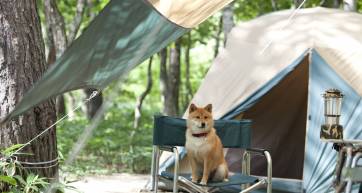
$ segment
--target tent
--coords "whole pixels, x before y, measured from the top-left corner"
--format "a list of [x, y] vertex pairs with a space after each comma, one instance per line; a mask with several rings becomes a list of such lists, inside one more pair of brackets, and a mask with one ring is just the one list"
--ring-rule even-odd
[[[274, 187], [290, 191], [314, 193], [326, 192], [332, 184], [332, 177], [336, 161], [336, 151], [332, 149], [332, 144], [320, 140], [320, 127], [324, 120], [322, 92], [330, 88], [337, 88], [345, 95], [342, 108], [341, 123], [344, 127], [344, 135], [346, 139], [362, 139], [362, 97], [362, 18], [360, 14], [325, 8], [302, 9], [290, 20], [291, 10], [272, 13], [247, 22], [241, 23], [232, 29], [225, 48], [220, 53], [209, 70], [194, 97], [192, 102], [199, 105], [213, 104], [214, 114], [214, 119], [239, 119], [243, 118], [252, 120], [252, 146], [265, 148], [270, 150], [273, 158], [273, 175], [279, 183], [274, 183]], [[240, 171], [241, 165], [240, 150], [230, 148], [225, 155], [231, 171]], [[259, 175], [265, 175], [266, 167], [262, 160], [252, 158], [252, 174]], [[186, 157], [181, 164], [181, 171], [189, 170]], [[167, 168], [172, 159], [167, 159], [162, 165]]]

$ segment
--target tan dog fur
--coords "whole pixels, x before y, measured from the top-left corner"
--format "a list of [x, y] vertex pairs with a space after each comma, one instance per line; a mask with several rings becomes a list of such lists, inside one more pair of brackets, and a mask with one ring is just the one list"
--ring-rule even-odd
[[212, 115], [212, 105], [210, 104], [203, 108], [199, 108], [192, 103], [189, 108], [189, 113], [187, 121], [186, 142], [185, 146], [187, 150], [187, 154], [189, 158], [191, 166], [192, 172], [192, 181], [197, 183], [200, 179], [202, 174], [201, 184], [206, 185], [210, 177], [211, 181], [223, 181], [227, 179], [228, 175], [228, 168], [226, 162], [224, 158], [223, 150], [223, 146], [219, 137], [218, 137], [214, 128], [214, 123]]

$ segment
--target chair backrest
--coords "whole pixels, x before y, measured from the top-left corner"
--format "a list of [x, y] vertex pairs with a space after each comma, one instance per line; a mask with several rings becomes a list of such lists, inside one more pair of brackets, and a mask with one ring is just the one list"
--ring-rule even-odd
[[[156, 145], [183, 146], [185, 145], [186, 119], [177, 118], [166, 116], [154, 116], [153, 144]], [[243, 120], [239, 121], [235, 120], [215, 120], [214, 126], [216, 130], [217, 134], [220, 138], [222, 142], [224, 147], [229, 148], [249, 148], [251, 143], [251, 120]]]

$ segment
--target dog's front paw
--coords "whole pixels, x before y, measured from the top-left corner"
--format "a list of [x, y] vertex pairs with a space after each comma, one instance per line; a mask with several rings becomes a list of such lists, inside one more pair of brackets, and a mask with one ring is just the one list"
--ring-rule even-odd
[[193, 174], [191, 178], [191, 180], [193, 183], [197, 183], [200, 179], [200, 177], [194, 174]]
[[206, 185], [207, 183], [207, 181], [203, 180], [199, 183], [202, 185]]

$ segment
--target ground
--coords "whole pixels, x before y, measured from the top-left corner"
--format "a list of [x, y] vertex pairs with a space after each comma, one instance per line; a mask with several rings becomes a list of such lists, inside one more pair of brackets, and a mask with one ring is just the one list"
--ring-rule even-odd
[[[150, 178], [150, 175], [130, 174], [112, 174], [114, 175], [100, 176], [87, 176], [78, 181], [69, 184], [75, 187], [81, 192], [86, 193], [136, 193], [140, 191], [146, 184]], [[76, 193], [73, 191], [68, 191], [65, 193]]]

